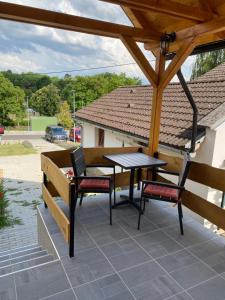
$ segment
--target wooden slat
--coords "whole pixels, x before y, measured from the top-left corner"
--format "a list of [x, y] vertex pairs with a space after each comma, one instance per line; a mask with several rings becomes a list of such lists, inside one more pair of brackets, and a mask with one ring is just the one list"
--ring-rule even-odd
[[153, 87], [155, 87], [157, 83], [157, 77], [156, 73], [144, 55], [141, 50], [133, 39], [127, 36], [122, 36], [121, 39], [123, 43], [126, 47], [129, 52], [140, 68]]
[[4, 2], [0, 2], [0, 18], [15, 21], [45, 26], [67, 30], [98, 35], [115, 38], [120, 38], [121, 35], [129, 36], [135, 39], [136, 41], [143, 42], [151, 40], [159, 40], [161, 34], [156, 32], [149, 29], [146, 31], [142, 29], [134, 28], [129, 26], [123, 25], [81, 17], [71, 15], [32, 7]]
[[103, 155], [121, 153], [127, 153], [136, 152], [142, 147], [109, 147], [103, 148], [105, 147], [100, 147], [98, 148], [84, 148], [84, 150], [85, 160], [86, 164], [93, 164], [102, 163], [109, 164], [109, 163], [105, 158], [104, 160]]
[[[206, 219], [212, 223], [225, 230], [225, 210], [210, 202], [191, 192], [186, 190], [183, 194], [182, 198], [182, 202], [185, 206], [205, 219]], [[160, 176], [158, 176], [158, 180], [164, 182], [170, 183], [172, 182]]]
[[46, 184], [45, 182], [45, 185], [52, 197], [56, 197], [60, 195], [59, 194], [55, 187], [54, 186], [49, 180]]
[[152, 12], [156, 12], [165, 14], [178, 18], [197, 21], [203, 21], [208, 19], [208, 11], [196, 6], [193, 8], [192, 6], [183, 4], [168, 0], [157, 0], [159, 1], [151, 0], [100, 0], [102, 1], [120, 5], [123, 6], [127, 6], [134, 9], [139, 10], [146, 12], [150, 11]]
[[64, 201], [65, 203], [69, 204], [70, 198], [70, 180], [66, 178], [65, 174], [58, 168], [58, 166], [53, 163], [50, 158], [46, 157], [42, 154], [41, 157], [41, 170], [46, 174], [48, 179], [54, 186], [57, 191]]
[[45, 186], [46, 185], [42, 184], [42, 195], [45, 202], [46, 203], [51, 214], [58, 225], [66, 241], [68, 242], [69, 240], [70, 235], [69, 230], [70, 232], [69, 225], [69, 221], [63, 212], [58, 206], [53, 197]]
[[44, 152], [40, 153], [46, 157], [50, 158], [53, 162], [55, 164], [60, 168], [71, 167], [72, 163], [71, 165], [70, 151], [71, 152], [76, 148], [70, 148], [72, 149], [62, 150], [54, 151]]

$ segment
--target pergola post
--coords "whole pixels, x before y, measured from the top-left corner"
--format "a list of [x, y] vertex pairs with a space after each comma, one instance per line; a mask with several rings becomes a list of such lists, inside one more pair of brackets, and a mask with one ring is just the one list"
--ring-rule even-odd
[[164, 72], [165, 68], [165, 56], [160, 53], [159, 54], [156, 58], [155, 73], [156, 71], [157, 79], [157, 83], [155, 87], [153, 87], [152, 107], [151, 114], [151, 123], [149, 139], [149, 154], [152, 155], [157, 151], [158, 147], [159, 139], [160, 123], [161, 111], [163, 95], [163, 89], [161, 89], [159, 85], [161, 77]]

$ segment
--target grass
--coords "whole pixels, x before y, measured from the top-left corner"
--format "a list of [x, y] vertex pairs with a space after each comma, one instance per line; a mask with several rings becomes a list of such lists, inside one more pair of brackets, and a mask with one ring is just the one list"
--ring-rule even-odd
[[40, 200], [33, 200], [30, 202], [26, 200], [17, 200], [13, 202], [20, 204], [18, 205], [20, 205], [24, 207], [31, 206], [33, 210], [36, 210], [36, 207], [42, 203], [42, 201]]
[[33, 154], [37, 153], [37, 150], [33, 148], [29, 148], [23, 145], [23, 144], [18, 143], [16, 144], [6, 144], [0, 145], [0, 156], [7, 156], [22, 155]]

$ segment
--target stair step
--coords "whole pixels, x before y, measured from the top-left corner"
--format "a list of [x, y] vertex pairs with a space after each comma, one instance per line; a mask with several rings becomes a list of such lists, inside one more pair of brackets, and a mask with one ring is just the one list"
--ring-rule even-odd
[[0, 269], [0, 277], [1, 277], [17, 272], [21, 271], [25, 269], [33, 267], [46, 263], [50, 262], [54, 260], [53, 256], [51, 255], [46, 254], [46, 255], [28, 260], [27, 260], [23, 262], [19, 262], [9, 266], [4, 267]]
[[19, 251], [19, 248], [18, 251], [9, 253], [5, 255], [1, 256], [0, 257], [0, 264], [4, 261], [9, 260], [9, 259], [25, 255], [37, 252], [42, 250], [42, 247], [40, 246], [36, 246], [36, 247], [24, 249]]
[[0, 254], [0, 259], [3, 256], [17, 252], [29, 249], [38, 247], [39, 246], [36, 242], [35, 244], [32, 244], [21, 247], [14, 248], [9, 250], [1, 251]]
[[7, 266], [12, 265], [19, 262], [23, 262], [27, 260], [40, 257], [45, 255], [48, 254], [46, 250], [42, 250], [34, 253], [30, 253], [26, 255], [21, 256], [13, 258], [9, 258], [9, 259], [0, 263], [0, 269]]

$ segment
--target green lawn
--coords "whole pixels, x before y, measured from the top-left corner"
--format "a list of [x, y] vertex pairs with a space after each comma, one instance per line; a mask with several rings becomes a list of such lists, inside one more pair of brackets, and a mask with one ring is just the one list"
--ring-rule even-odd
[[16, 144], [8, 144], [0, 145], [0, 156], [7, 156], [22, 155], [33, 154], [37, 153], [37, 150], [33, 148], [29, 148], [23, 145], [23, 144], [18, 143]]

